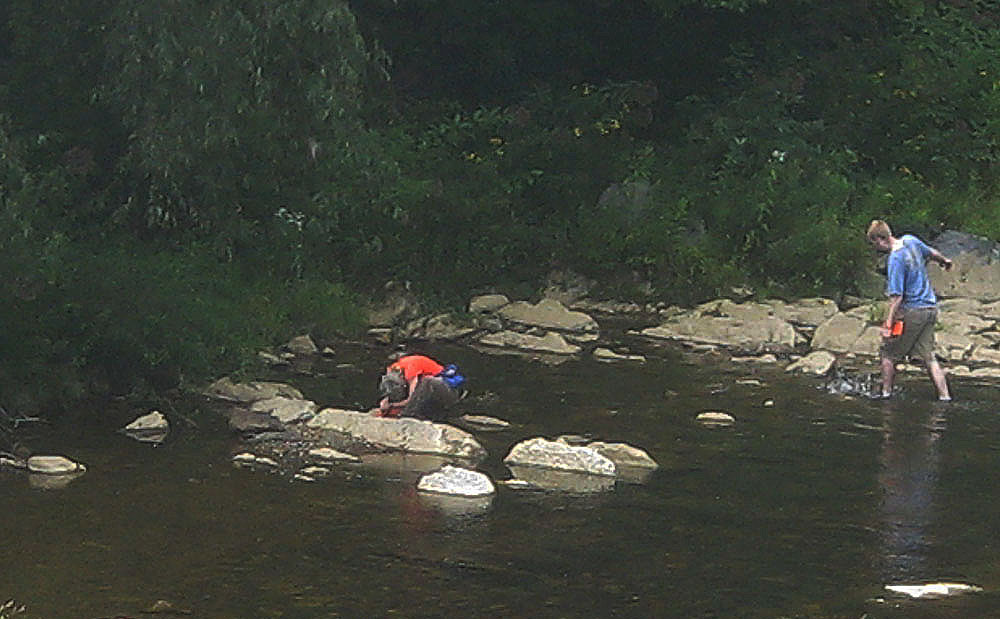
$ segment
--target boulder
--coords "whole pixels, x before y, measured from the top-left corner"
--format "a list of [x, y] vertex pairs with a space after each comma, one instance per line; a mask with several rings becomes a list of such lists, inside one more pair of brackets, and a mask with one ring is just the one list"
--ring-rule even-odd
[[298, 389], [284, 383], [255, 381], [244, 383], [234, 383], [228, 376], [218, 380], [207, 388], [203, 394], [209, 397], [244, 404], [249, 404], [259, 400], [263, 400], [280, 396], [289, 398], [300, 399], [304, 396]]
[[1000, 245], [983, 237], [955, 231], [946, 231], [937, 237], [932, 244], [944, 254], [953, 260], [953, 268], [949, 271], [939, 268], [929, 268], [928, 271], [933, 288], [942, 297], [963, 297], [987, 301], [1000, 300]]
[[487, 452], [471, 434], [449, 425], [410, 418], [384, 418], [368, 413], [328, 408], [321, 411], [305, 424], [310, 428], [346, 434], [378, 447], [406, 452], [478, 459], [484, 457]]
[[418, 491], [440, 494], [470, 497], [480, 497], [492, 495], [496, 492], [495, 487], [489, 477], [482, 473], [464, 468], [447, 465], [436, 472], [425, 475], [419, 480], [417, 487]]
[[280, 431], [284, 429], [283, 424], [277, 419], [265, 413], [259, 413], [253, 412], [240, 408], [234, 408], [228, 412], [228, 422], [229, 426], [233, 431], [241, 433], [252, 434], [267, 432]]
[[307, 334], [295, 337], [285, 345], [285, 349], [290, 352], [297, 355], [316, 355], [320, 350], [310, 336]]
[[786, 367], [786, 372], [798, 372], [810, 374], [818, 376], [823, 376], [827, 374], [836, 362], [836, 356], [825, 350], [818, 350], [810, 353], [794, 362]]
[[486, 334], [478, 340], [482, 345], [504, 348], [511, 348], [528, 351], [567, 355], [575, 354], [581, 351], [581, 347], [568, 343], [562, 335], [551, 331], [542, 336], [538, 336], [508, 331]]
[[516, 323], [548, 329], [555, 329], [564, 331], [591, 332], [598, 330], [598, 324], [593, 318], [581, 312], [569, 310], [560, 302], [554, 299], [546, 298], [534, 305], [525, 301], [519, 301], [511, 303], [499, 309], [498, 313], [502, 318]]
[[300, 422], [312, 417], [318, 408], [315, 402], [303, 399], [278, 396], [273, 398], [253, 402], [250, 407], [250, 412], [266, 414], [285, 424]]
[[575, 446], [559, 441], [550, 441], [539, 436], [516, 444], [504, 459], [504, 464], [552, 469], [597, 475], [616, 476], [616, 467], [613, 461], [589, 447]]
[[838, 313], [818, 326], [811, 341], [811, 349], [816, 350], [827, 350], [835, 352], [847, 352], [852, 350], [855, 344], [867, 327], [867, 321], [857, 315], [849, 313]]

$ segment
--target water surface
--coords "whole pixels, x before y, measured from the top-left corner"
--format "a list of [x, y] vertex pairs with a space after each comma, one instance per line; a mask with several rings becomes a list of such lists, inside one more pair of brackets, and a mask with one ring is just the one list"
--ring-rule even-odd
[[[172, 434], [160, 447], [137, 443], [113, 431], [144, 411], [117, 401], [33, 432], [35, 449], [66, 454], [89, 465], [88, 473], [60, 490], [35, 489], [24, 475], [0, 472], [3, 562], [0, 572], [0, 602], [11, 597], [28, 607], [25, 617], [56, 618], [136, 617], [160, 598], [205, 618], [326, 617], [1000, 617], [1000, 566], [997, 562], [1000, 427], [997, 394], [992, 386], [953, 381], [958, 403], [938, 405], [926, 377], [903, 377], [904, 397], [888, 403], [846, 399], [820, 391], [814, 379], [786, 376], [779, 367], [727, 363], [723, 357], [633, 341], [633, 350], [648, 355], [646, 364], [607, 364], [584, 358], [553, 366], [517, 356], [491, 355], [460, 347], [432, 347], [424, 351], [459, 364], [470, 378], [471, 395], [459, 412], [497, 416], [515, 423], [512, 430], [478, 434], [490, 455], [478, 468], [498, 480], [510, 476], [500, 461], [514, 443], [525, 438], [573, 433], [642, 446], [662, 467], [642, 484], [619, 483], [611, 492], [578, 495], [515, 491], [502, 487], [487, 509], [458, 514], [414, 492], [415, 475], [393, 466], [339, 466], [317, 483], [292, 482], [288, 476], [234, 468], [229, 459], [239, 444], [198, 398], [174, 403]], [[295, 384], [322, 406], [368, 407], [385, 352], [344, 349], [335, 361], [315, 366], [316, 375], [272, 375]], [[982, 586], [985, 592], [944, 600], [911, 600], [887, 594], [883, 585], [957, 580]], [[725, 410], [738, 420], [729, 428], [707, 428], [693, 421], [704, 410]]]

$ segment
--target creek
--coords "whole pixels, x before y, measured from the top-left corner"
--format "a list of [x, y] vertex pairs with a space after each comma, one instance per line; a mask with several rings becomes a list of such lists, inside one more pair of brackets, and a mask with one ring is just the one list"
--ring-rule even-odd
[[[38, 489], [21, 473], [0, 470], [3, 564], [0, 570], [0, 603], [13, 597], [31, 618], [139, 617], [161, 598], [198, 618], [437, 617], [798, 617], [1000, 617], [999, 504], [1000, 398], [991, 385], [952, 380], [957, 401], [946, 406], [932, 401], [932, 388], [925, 376], [901, 376], [902, 396], [886, 402], [844, 398], [821, 390], [818, 379], [788, 375], [778, 366], [728, 362], [724, 356], [620, 337], [647, 362], [600, 363], [589, 356], [552, 365], [513, 355], [494, 355], [455, 345], [432, 345], [418, 350], [458, 364], [469, 378], [470, 395], [456, 412], [505, 418], [513, 428], [476, 434], [490, 454], [477, 468], [498, 481], [510, 477], [501, 461], [513, 444], [525, 438], [570, 433], [629, 443], [648, 451], [661, 467], [642, 483], [619, 483], [609, 492], [578, 494], [516, 490], [501, 486], [487, 509], [465, 514], [447, 510], [414, 491], [415, 479], [403, 465], [339, 465], [315, 483], [292, 482], [291, 476], [235, 467], [230, 456], [242, 447], [205, 399], [181, 397], [166, 413], [173, 427], [165, 443], [155, 446], [134, 441], [115, 431], [144, 410], [115, 400], [31, 429], [32, 447], [86, 463], [88, 472], [62, 489]], [[274, 372], [254, 377], [288, 381], [321, 406], [365, 409], [372, 404], [378, 375], [390, 350], [343, 346], [332, 361], [317, 362], [309, 374]], [[943, 581], [973, 583], [984, 591], [942, 599], [912, 599], [892, 594], [883, 586]], [[737, 419], [730, 427], [709, 427], [694, 421], [699, 411], [725, 411]]]

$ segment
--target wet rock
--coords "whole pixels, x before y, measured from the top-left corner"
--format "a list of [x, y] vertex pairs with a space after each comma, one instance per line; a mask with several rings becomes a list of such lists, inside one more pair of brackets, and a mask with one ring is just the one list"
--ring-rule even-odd
[[164, 440], [169, 431], [169, 424], [164, 415], [158, 411], [153, 411], [145, 415], [139, 417], [122, 429], [123, 433], [132, 438], [141, 442], [160, 443]]
[[284, 429], [282, 423], [277, 419], [268, 414], [264, 413], [252, 412], [245, 409], [232, 409], [228, 414], [228, 423], [230, 428], [235, 431], [244, 434], [256, 434], [266, 432], [282, 431]]
[[470, 300], [468, 310], [472, 314], [491, 314], [496, 312], [501, 308], [509, 304], [510, 302], [509, 298], [502, 294], [487, 294], [474, 297]]
[[329, 474], [330, 470], [328, 468], [317, 466], [308, 466], [301, 469], [300, 472], [301, 474], [306, 475], [313, 478]]
[[46, 475], [64, 475], [85, 472], [86, 468], [83, 464], [75, 462], [62, 456], [50, 455], [36, 455], [27, 459], [27, 468], [30, 473]]
[[819, 376], [824, 376], [829, 372], [836, 362], [836, 357], [831, 352], [824, 350], [818, 350], [810, 353], [794, 362], [785, 368], [785, 372], [799, 372]]
[[735, 418], [731, 415], [720, 411], [705, 411], [697, 415], [696, 421], [709, 426], [726, 426], [731, 425], [735, 422]]
[[511, 303], [498, 310], [499, 315], [505, 319], [516, 323], [548, 329], [555, 329], [564, 331], [587, 332], [599, 331], [597, 322], [591, 317], [581, 312], [569, 310], [560, 302], [554, 299], [546, 298], [534, 305], [525, 301], [519, 301]]
[[621, 361], [634, 361], [643, 362], [646, 360], [644, 356], [640, 355], [622, 354], [617, 353], [610, 349], [601, 347], [597, 347], [592, 353], [597, 360], [606, 362]]
[[281, 396], [294, 399], [302, 399], [303, 395], [298, 389], [283, 383], [260, 381], [255, 381], [244, 383], [234, 383], [228, 376], [218, 380], [207, 388], [203, 393], [209, 397], [244, 404], [250, 404], [257, 401]]
[[446, 465], [440, 470], [422, 477], [417, 486], [418, 491], [440, 494], [470, 497], [480, 497], [492, 495], [497, 491], [489, 477], [482, 473], [468, 469]]
[[505, 464], [570, 471], [593, 475], [616, 476], [616, 469], [614, 462], [589, 447], [570, 445], [561, 441], [550, 441], [539, 436], [516, 444], [504, 459]]
[[324, 461], [343, 461], [356, 463], [361, 462], [361, 458], [355, 455], [336, 450], [328, 447], [319, 447], [308, 450], [308, 456]]
[[597, 493], [610, 491], [615, 487], [616, 477], [607, 475], [600, 475], [567, 470], [508, 464], [508, 468], [514, 478], [502, 482], [506, 487], [522, 490], [537, 490], [567, 492], [581, 494]]
[[308, 400], [280, 396], [253, 402], [250, 408], [251, 412], [269, 415], [284, 424], [297, 423], [311, 418], [315, 413], [317, 409], [316, 403]]
[[587, 443], [588, 447], [613, 462], [618, 470], [624, 467], [654, 470], [660, 467], [646, 451], [628, 444], [619, 442], [615, 443], [608, 443], [600, 441]]
[[398, 419], [378, 417], [372, 414], [331, 408], [323, 410], [305, 424], [310, 428], [341, 433], [379, 447], [416, 453], [435, 454], [476, 459], [485, 456], [486, 451], [471, 434], [450, 425], [409, 418]]
[[243, 452], [238, 454], [237, 454], [232, 457], [233, 462], [240, 464], [254, 464], [258, 458], [255, 454], [248, 452]]
[[537, 336], [509, 331], [504, 331], [485, 335], [477, 340], [483, 345], [562, 355], [572, 355], [581, 351], [580, 347], [567, 342], [563, 336], [554, 332], [549, 332], [543, 336]]
[[828, 393], [839, 395], [870, 397], [875, 397], [881, 394], [881, 376], [876, 373], [857, 373], [840, 370], [836, 370], [831, 378], [825, 383], [824, 388]]
[[500, 430], [509, 428], [511, 424], [507, 421], [492, 417], [481, 415], [475, 415], [468, 414], [458, 417], [460, 421], [465, 423], [478, 429], [495, 430]]

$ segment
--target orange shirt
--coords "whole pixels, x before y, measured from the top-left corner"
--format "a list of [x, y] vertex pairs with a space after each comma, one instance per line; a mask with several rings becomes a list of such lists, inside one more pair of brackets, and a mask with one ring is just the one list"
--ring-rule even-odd
[[388, 367], [389, 370], [399, 369], [403, 371], [405, 379], [409, 382], [414, 378], [427, 375], [434, 376], [438, 375], [445, 367], [428, 357], [420, 355], [407, 355], [399, 359]]

